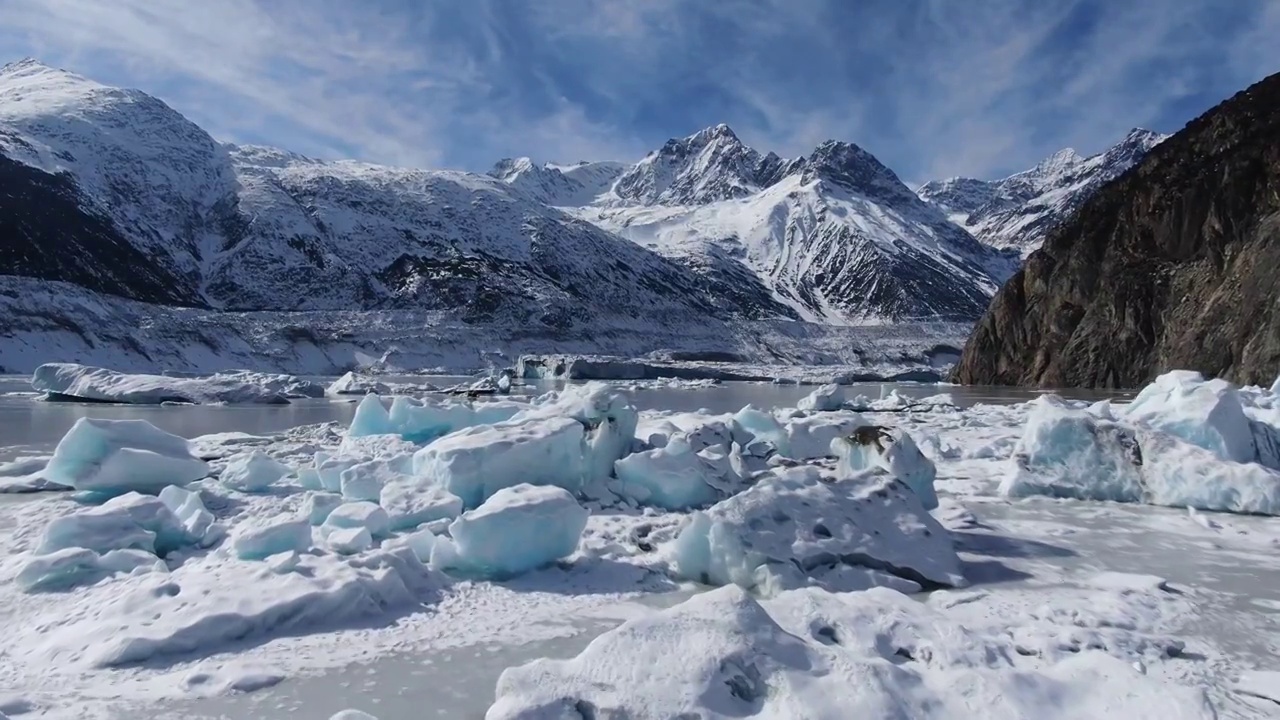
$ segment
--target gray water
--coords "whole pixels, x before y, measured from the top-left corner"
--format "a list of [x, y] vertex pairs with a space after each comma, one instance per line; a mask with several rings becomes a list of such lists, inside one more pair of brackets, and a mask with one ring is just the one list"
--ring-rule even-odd
[[[358, 398], [308, 399], [295, 400], [287, 405], [119, 405], [96, 403], [46, 402], [32, 395], [28, 376], [0, 376], [0, 462], [25, 454], [48, 452], [80, 417], [116, 419], [143, 419], [167, 431], [186, 438], [232, 431], [266, 436], [304, 425], [329, 422], [350, 423]], [[712, 387], [664, 387], [640, 386], [632, 393], [635, 404], [642, 410], [658, 409], [685, 412], [704, 410], [714, 413], [733, 412], [749, 404], [766, 409], [795, 406], [798, 400], [813, 391], [813, 386], [779, 385], [768, 383], [728, 382]], [[861, 394], [874, 399], [895, 390], [903, 396], [918, 398], [943, 393], [949, 393], [961, 408], [980, 403], [1002, 404], [1026, 401], [1044, 391], [1002, 387], [947, 386], [921, 383], [862, 383], [845, 387], [849, 397]], [[428, 383], [442, 388], [475, 379], [463, 377], [394, 377], [387, 380], [402, 383]], [[553, 381], [530, 382], [514, 389], [514, 397], [535, 395], [564, 386]], [[1113, 391], [1070, 390], [1057, 392], [1076, 399], [1093, 400], [1123, 396]], [[335, 378], [313, 378], [326, 384]], [[621, 387], [631, 387], [634, 383], [620, 382]]]

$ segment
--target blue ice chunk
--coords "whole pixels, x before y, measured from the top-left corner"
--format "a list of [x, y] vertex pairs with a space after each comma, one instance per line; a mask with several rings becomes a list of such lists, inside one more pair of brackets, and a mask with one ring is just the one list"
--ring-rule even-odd
[[51, 482], [78, 490], [110, 495], [133, 491], [155, 494], [167, 485], [185, 485], [208, 475], [208, 467], [205, 462], [193, 456], [187, 440], [163, 431], [143, 420], [112, 420], [92, 418], [80, 418], [59, 442], [42, 475]]
[[454, 569], [469, 574], [492, 578], [511, 577], [548, 564], [572, 554], [576, 549], [588, 518], [588, 511], [577, 503], [572, 494], [559, 487], [522, 484], [499, 490], [482, 505], [453, 521], [449, 528], [451, 539], [437, 538], [432, 553], [432, 566]]
[[311, 528], [307, 519], [286, 515], [281, 515], [262, 519], [248, 520], [233, 529], [231, 545], [238, 558], [249, 560], [262, 560], [270, 556], [291, 551], [304, 552], [311, 547]]

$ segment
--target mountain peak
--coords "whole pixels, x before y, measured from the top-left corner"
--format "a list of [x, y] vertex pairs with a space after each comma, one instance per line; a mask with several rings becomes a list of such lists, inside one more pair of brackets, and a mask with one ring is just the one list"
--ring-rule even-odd
[[535, 166], [531, 158], [524, 156], [525, 157], [508, 158], [504, 158], [498, 161], [487, 173], [490, 176], [501, 180], [508, 181], [515, 175], [528, 172], [534, 170]]
[[882, 197], [891, 195], [912, 194], [895, 173], [883, 164], [873, 155], [854, 143], [844, 141], [828, 140], [817, 146], [806, 163], [806, 172], [872, 197]]

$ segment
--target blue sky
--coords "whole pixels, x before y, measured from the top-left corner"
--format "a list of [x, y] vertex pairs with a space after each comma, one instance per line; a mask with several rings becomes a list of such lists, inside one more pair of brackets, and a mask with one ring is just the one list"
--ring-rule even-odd
[[107, 83], [141, 88], [160, 97], [221, 139], [271, 144], [322, 157], [349, 157], [392, 164], [484, 170], [503, 156], [529, 155], [539, 160], [636, 159], [671, 137], [724, 121], [755, 147], [792, 157], [829, 138], [856, 141], [912, 182], [955, 175], [994, 177], [1025, 168], [1063, 146], [1096, 153], [1136, 125], [1169, 132], [1230, 94], [1280, 68], [1280, 1], [1259, 0], [0, 0], [0, 59], [32, 56]]

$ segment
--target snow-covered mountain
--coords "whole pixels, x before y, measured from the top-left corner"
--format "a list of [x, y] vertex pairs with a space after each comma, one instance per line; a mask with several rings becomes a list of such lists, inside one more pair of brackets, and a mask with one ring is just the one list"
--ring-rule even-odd
[[[818, 323], [839, 324], [928, 319], [966, 320], [981, 312], [1008, 269], [1006, 262], [909, 190], [893, 172], [856, 144], [828, 141], [808, 156], [785, 160], [772, 153], [763, 155], [743, 143], [727, 125], [716, 125], [682, 139], [673, 139], [618, 175], [610, 189], [567, 211], [691, 267], [724, 289], [749, 288], [748, 296], [758, 298], [762, 289], [775, 306], [792, 317]], [[494, 174], [519, 187], [550, 172], [501, 162]], [[571, 193], [542, 192], [544, 197], [558, 196], [566, 206]], [[553, 187], [554, 179], [538, 182], [536, 188]]]
[[1133, 129], [1118, 143], [1105, 151], [1089, 157], [1082, 157], [1070, 148], [1061, 150], [1029, 170], [998, 180], [990, 181], [967, 178], [958, 178], [929, 182], [917, 189], [919, 196], [942, 210], [956, 223], [985, 243], [995, 247], [1016, 249], [1025, 256], [1040, 246], [1048, 232], [1075, 212], [1089, 196], [1139, 162], [1147, 153], [1168, 136], [1143, 129]]
[[[161, 339], [135, 324], [108, 328], [109, 318], [165, 317], [165, 337], [201, 338], [200, 367], [231, 351], [310, 354], [314, 328], [332, 328], [322, 362], [382, 355], [385, 343], [421, 348], [415, 355], [432, 358], [437, 340], [451, 343], [447, 357], [478, 357], [508, 349], [637, 353], [674, 349], [687, 353], [732, 351], [771, 361], [847, 362], [871, 357], [844, 325], [920, 322], [936, 324], [919, 332], [920, 357], [983, 311], [1001, 273], [1000, 258], [905, 187], [890, 170], [852, 143], [826, 142], [807, 156], [787, 160], [749, 148], [724, 124], [670, 142], [636, 163], [536, 164], [524, 158], [501, 162], [487, 175], [317, 160], [274, 148], [222, 144], [164, 103], [139, 91], [111, 87], [28, 59], [0, 68], [0, 269], [8, 286], [53, 299], [76, 285], [91, 293], [69, 304], [10, 301], [18, 362], [43, 361], [44, 342], [71, 349], [63, 359], [101, 355], [103, 342], [127, 345], [144, 357], [197, 357], [160, 350]], [[150, 303], [126, 306], [103, 295]]]
[[480, 175], [392, 168], [353, 162], [322, 162], [271, 148], [223, 146], [162, 102], [136, 91], [114, 89], [30, 60], [0, 68], [0, 170], [5, 181], [3, 228], [7, 242], [0, 251], [3, 273], [72, 282], [103, 292], [148, 301], [236, 310], [347, 310], [405, 308], [451, 311], [462, 320], [561, 332], [604, 324], [626, 327], [652, 325], [655, 317], [700, 317], [704, 323], [755, 316], [758, 302], [742, 303], [721, 294], [699, 273], [535, 200], [506, 183]]

